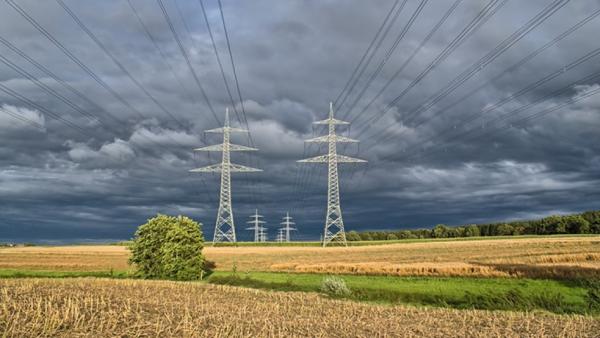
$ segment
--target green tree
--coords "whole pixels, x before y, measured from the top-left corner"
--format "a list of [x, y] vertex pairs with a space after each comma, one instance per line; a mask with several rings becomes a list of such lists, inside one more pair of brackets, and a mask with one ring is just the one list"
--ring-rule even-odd
[[398, 240], [398, 238], [395, 234], [391, 233], [390, 233], [388, 234], [387, 235], [386, 240]]
[[567, 232], [573, 234], [585, 234], [590, 232], [590, 223], [580, 215], [573, 215], [569, 216], [566, 216], [563, 218], [566, 225]]
[[505, 224], [499, 224], [496, 228], [496, 235], [502, 236], [505, 235], [512, 235], [513, 231], [513, 226], [509, 224], [503, 223]]
[[432, 237], [435, 238], [446, 238], [448, 237], [449, 229], [448, 227], [442, 224], [437, 224], [432, 230]]
[[472, 224], [467, 226], [466, 227], [464, 231], [464, 236], [467, 237], [475, 237], [480, 236], [480, 232], [478, 227], [477, 226], [477, 225]]
[[350, 232], [346, 233], [346, 237], [347, 241], [360, 241], [361, 239], [360, 235], [355, 231], [348, 231]]
[[373, 239], [373, 238], [369, 232], [362, 232], [364, 233], [360, 233], [360, 239], [363, 241], [372, 241]]
[[205, 259], [202, 255], [203, 243], [201, 225], [189, 218], [181, 216], [176, 217], [159, 214], [138, 228], [132, 243], [129, 248], [132, 254], [129, 261], [136, 269], [136, 275], [141, 278], [154, 279], [195, 280], [201, 278], [205, 271]]

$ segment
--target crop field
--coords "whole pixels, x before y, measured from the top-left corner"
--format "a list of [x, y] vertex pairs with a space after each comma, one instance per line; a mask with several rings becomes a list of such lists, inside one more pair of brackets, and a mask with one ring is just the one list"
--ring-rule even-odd
[[[576, 237], [516, 238], [511, 239], [413, 242], [351, 247], [255, 247], [251, 246], [231, 247], [205, 247], [205, 256], [216, 263], [218, 271], [264, 271], [377, 275], [414, 276], [528, 277], [533, 278], [600, 278], [600, 239], [597, 235]], [[127, 262], [129, 252], [125, 246], [97, 246], [25, 247], [0, 249], [0, 269], [68, 271], [125, 271], [129, 269]]]
[[0, 331], [10, 337], [43, 336], [147, 336], [166, 337], [170, 336], [227, 337], [304, 337], [341, 336], [364, 337], [391, 336], [417, 337], [424, 336], [437, 337], [458, 336], [481, 337], [596, 337], [600, 329], [600, 321], [591, 317], [572, 315], [556, 315], [540, 313], [497, 312], [474, 310], [455, 310], [376, 305], [329, 299], [315, 294], [292, 292], [273, 292], [196, 283], [157, 281], [90, 279], [12, 279], [0, 281]]
[[[148, 281], [132, 279], [132, 271], [128, 263], [129, 251], [125, 246], [105, 245], [0, 248], [0, 332], [7, 337], [48, 336], [248, 336], [272, 337], [293, 336], [388, 336], [555, 337], [597, 337], [600, 330], [599, 288], [592, 296], [587, 281], [600, 280], [600, 236], [555, 236], [535, 238], [400, 242], [389, 244], [351, 247], [275, 246], [205, 247], [206, 258], [216, 263], [216, 271], [206, 280], [199, 282]], [[337, 273], [346, 283], [351, 291], [350, 296], [332, 298], [321, 292], [323, 277]]]

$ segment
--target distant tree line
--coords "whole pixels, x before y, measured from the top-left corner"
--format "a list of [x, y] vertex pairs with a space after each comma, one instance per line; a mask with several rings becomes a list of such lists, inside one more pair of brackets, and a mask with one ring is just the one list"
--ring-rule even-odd
[[482, 224], [473, 224], [458, 226], [448, 226], [440, 223], [431, 229], [401, 230], [399, 231], [367, 231], [363, 232], [349, 231], [346, 235], [348, 241], [392, 240], [405, 239], [432, 238], [446, 238], [488, 236], [537, 235], [566, 234], [600, 234], [600, 211], [589, 211], [579, 214], [566, 215], [562, 216], [555, 215], [536, 220], [531, 220], [507, 222]]

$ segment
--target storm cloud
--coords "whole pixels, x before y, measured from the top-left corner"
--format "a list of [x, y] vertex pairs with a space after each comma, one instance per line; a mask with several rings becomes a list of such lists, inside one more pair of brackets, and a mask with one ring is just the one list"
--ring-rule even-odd
[[[600, 25], [598, 1], [489, 1], [495, 10], [439, 62], [431, 65], [489, 2], [485, 1], [453, 1], [387, 0], [365, 1], [222, 1], [251, 142], [261, 151], [250, 154], [233, 154], [233, 162], [263, 168], [260, 174], [234, 174], [234, 209], [239, 238], [250, 239], [245, 223], [256, 208], [265, 216], [272, 238], [286, 210], [295, 218], [299, 229], [296, 239], [318, 239], [326, 208], [325, 166], [298, 164], [297, 160], [323, 153], [324, 148], [305, 145], [304, 140], [326, 132], [311, 122], [326, 117], [329, 101], [336, 101], [391, 8], [403, 7], [346, 99], [339, 99], [335, 114], [354, 123], [340, 132], [361, 140], [360, 145], [340, 146], [340, 152], [368, 160], [368, 165], [340, 165], [342, 202], [347, 230], [365, 230], [425, 227], [439, 223], [454, 224], [528, 218], [600, 208], [600, 95], [593, 95], [600, 87], [600, 45], [595, 38]], [[101, 49], [56, 1], [2, 1], [0, 5], [0, 241], [105, 240], [130, 238], [136, 226], [158, 213], [187, 215], [204, 223], [205, 237], [212, 238], [218, 195], [218, 175], [189, 174], [189, 169], [218, 162], [218, 154], [194, 153], [191, 149], [220, 142], [218, 135], [203, 133], [222, 124], [225, 108], [231, 107], [234, 125], [245, 126], [217, 1], [203, 0], [234, 103], [227, 92], [198, 0], [164, 0], [165, 10], [185, 51], [183, 56], [157, 1], [64, 1], [106, 50]], [[500, 53], [499, 46], [554, 3], [556, 9]], [[187, 55], [211, 106], [206, 102], [186, 62]], [[437, 31], [428, 38], [428, 32], [449, 13]], [[250, 139], [241, 134], [233, 141], [247, 145]], [[496, 55], [491, 62], [477, 66], [490, 55]], [[38, 28], [24, 16], [33, 17]]]

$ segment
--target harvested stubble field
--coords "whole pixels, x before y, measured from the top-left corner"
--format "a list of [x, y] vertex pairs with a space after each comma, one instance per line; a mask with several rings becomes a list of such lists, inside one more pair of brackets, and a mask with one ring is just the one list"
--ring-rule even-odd
[[[421, 276], [523, 277], [536, 278], [600, 278], [600, 237], [580, 237], [521, 238], [473, 241], [423, 242], [351, 247], [346, 248], [338, 247], [205, 247], [205, 254], [208, 259], [216, 262], [218, 271], [232, 270], [234, 265], [238, 271], [271, 271], [378, 275]], [[29, 247], [0, 249], [0, 269], [70, 271], [88, 271], [127, 270], [128, 250], [121, 246], [65, 246], [61, 247]]]
[[94, 337], [100, 336], [213, 337], [316, 337], [331, 336], [358, 337], [400, 336], [405, 337], [451, 337], [597, 337], [600, 330], [600, 322], [597, 318], [580, 316], [561, 316], [539, 313], [491, 312], [487, 311], [435, 309], [377, 305], [334, 300], [315, 294], [288, 292], [272, 292], [196, 283], [153, 281], [90, 279], [36, 279], [0, 280], [0, 331], [7, 337], [73, 336]]

